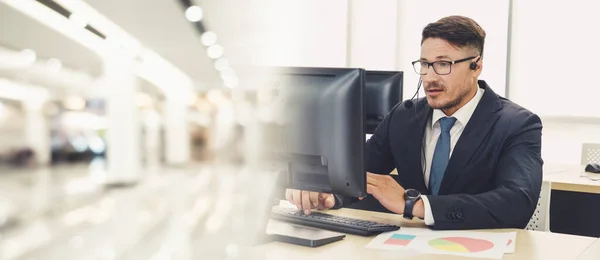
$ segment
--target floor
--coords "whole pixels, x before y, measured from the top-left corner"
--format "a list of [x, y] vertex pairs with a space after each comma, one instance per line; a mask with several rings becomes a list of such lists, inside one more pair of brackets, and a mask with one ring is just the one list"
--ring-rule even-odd
[[3, 169], [0, 173], [0, 259], [132, 259], [232, 259], [240, 257], [241, 248], [256, 236], [264, 223], [267, 203], [272, 189], [272, 174], [259, 174], [248, 167], [236, 167], [224, 165], [192, 165], [185, 167], [152, 167], [140, 171], [140, 181], [134, 185], [104, 185], [102, 167], [91, 165], [73, 165], [23, 170]]

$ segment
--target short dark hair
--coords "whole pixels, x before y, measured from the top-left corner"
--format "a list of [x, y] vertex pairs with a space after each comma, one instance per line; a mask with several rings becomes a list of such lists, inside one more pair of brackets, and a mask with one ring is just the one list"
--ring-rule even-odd
[[455, 15], [442, 18], [434, 23], [429, 23], [423, 30], [421, 44], [428, 38], [440, 38], [445, 40], [454, 46], [460, 48], [467, 47], [471, 47], [477, 50], [483, 58], [483, 52], [486, 33], [473, 19], [462, 16]]

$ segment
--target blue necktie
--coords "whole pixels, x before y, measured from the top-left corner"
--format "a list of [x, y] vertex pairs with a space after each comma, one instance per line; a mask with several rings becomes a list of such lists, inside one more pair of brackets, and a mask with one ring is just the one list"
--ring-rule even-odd
[[456, 121], [456, 118], [452, 117], [444, 117], [439, 120], [441, 132], [437, 141], [435, 149], [431, 166], [430, 176], [429, 183], [429, 188], [433, 195], [437, 195], [447, 166], [449, 161], [451, 143], [450, 130]]

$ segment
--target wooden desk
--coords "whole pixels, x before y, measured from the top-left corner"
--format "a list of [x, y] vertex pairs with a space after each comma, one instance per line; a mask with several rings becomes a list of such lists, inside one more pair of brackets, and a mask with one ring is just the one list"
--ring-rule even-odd
[[[552, 183], [552, 189], [557, 190], [578, 192], [600, 194], [600, 174], [584, 173], [585, 166], [581, 165], [544, 165], [544, 174], [543, 179]], [[588, 178], [598, 179], [598, 181], [594, 181]], [[582, 175], [588, 177], [582, 177]]]
[[[364, 247], [375, 237], [366, 237], [347, 235], [344, 240], [316, 248], [312, 248], [277, 242], [270, 243], [253, 248], [251, 255], [255, 255], [260, 259], [338, 259], [342, 260], [353, 259], [389, 259], [393, 258], [412, 259], [462, 259], [464, 258], [442, 255], [427, 255], [423, 254], [408, 256], [400, 252], [396, 252], [368, 249]], [[481, 231], [504, 232], [517, 231], [517, 237], [515, 253], [511, 254], [505, 254], [503, 259], [575, 259], [593, 244], [596, 238], [542, 232], [511, 229], [503, 229], [501, 230], [481, 230]], [[327, 213], [365, 219], [404, 226], [426, 228], [422, 221], [407, 222], [399, 215], [349, 209], [329, 210]]]
[[578, 260], [596, 260], [600, 259], [600, 238], [599, 238], [580, 255], [577, 259]]

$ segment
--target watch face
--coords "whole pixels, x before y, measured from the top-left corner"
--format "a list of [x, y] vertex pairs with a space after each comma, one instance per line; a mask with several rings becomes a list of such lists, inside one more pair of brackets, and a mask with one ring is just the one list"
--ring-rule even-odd
[[421, 195], [420, 192], [414, 189], [409, 189], [405, 191], [405, 195], [407, 198], [405, 199], [416, 199]]

